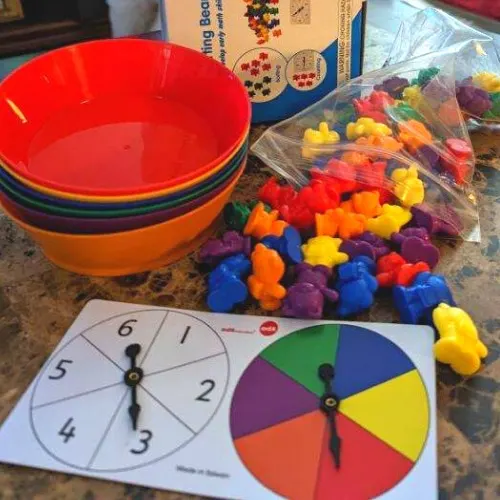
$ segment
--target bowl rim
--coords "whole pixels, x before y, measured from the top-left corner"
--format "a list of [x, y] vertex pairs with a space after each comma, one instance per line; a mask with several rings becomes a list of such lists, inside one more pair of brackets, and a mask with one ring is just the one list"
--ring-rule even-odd
[[232, 162], [246, 146], [249, 151], [249, 146], [244, 145], [249, 139], [249, 128], [247, 132], [228, 158], [216, 167], [197, 178], [187, 182], [168, 188], [158, 191], [136, 195], [110, 196], [104, 197], [96, 195], [92, 196], [58, 191], [42, 186], [22, 177], [9, 166], [4, 164], [0, 158], [0, 168], [3, 168], [8, 174], [16, 179], [20, 183], [31, 189], [48, 196], [72, 202], [115, 204], [115, 203], [146, 202], [153, 200], [157, 198], [171, 195], [175, 195], [182, 191], [196, 187], [197, 185], [218, 174]]
[[[146, 219], [157, 214], [159, 212], [153, 212], [149, 214], [131, 215], [113, 219], [83, 218], [80, 219], [76, 217], [51, 214], [47, 214], [22, 205], [0, 192], [0, 205], [6, 205], [7, 210], [12, 213], [9, 206], [10, 205], [14, 206], [15, 210], [20, 213], [15, 215], [19, 220], [36, 228], [59, 233], [68, 234], [111, 234], [115, 232], [121, 232], [145, 227], [167, 221], [189, 212], [207, 203], [226, 189], [238, 174], [243, 165], [242, 165], [223, 183], [214, 190], [215, 192], [207, 193], [199, 198], [204, 198], [202, 202], [190, 210], [182, 212], [183, 205], [176, 207], [169, 208], [159, 211], [165, 219], [151, 224], [143, 224], [143, 219]], [[135, 221], [143, 225], [138, 226], [138, 227], [109, 232], [105, 231], [87, 232], [73, 232], [48, 228], [33, 222], [23, 219], [26, 214], [30, 216], [40, 217], [40, 220], [44, 219], [48, 219], [55, 223], [59, 221], [65, 224], [77, 224], [80, 226], [87, 224], [113, 224], [116, 220], [119, 224], [123, 221], [130, 222]], [[167, 211], [169, 212], [180, 209], [182, 213], [172, 216], [162, 214]], [[192, 200], [186, 204], [195, 203], [198, 200]]]
[[179, 191], [165, 197], [153, 198], [140, 205], [122, 203], [118, 206], [107, 204], [96, 206], [89, 204], [87, 206], [55, 205], [51, 199], [41, 200], [21, 191], [15, 186], [10, 185], [8, 181], [0, 178], [0, 189], [7, 197], [21, 200], [21, 204], [43, 212], [58, 215], [74, 216], [78, 218], [85, 217], [92, 213], [97, 218], [119, 217], [133, 213], [137, 215], [149, 213], [157, 210], [175, 207], [206, 193], [219, 186], [234, 174], [248, 155], [248, 146], [243, 146], [231, 162], [230, 162], [214, 176], [183, 191]]
[[77, 188], [73, 186], [51, 181], [27, 171], [19, 169], [11, 159], [7, 158], [0, 148], [0, 165], [25, 183], [31, 182], [33, 187], [39, 190], [47, 189], [49, 194], [54, 194], [59, 197], [67, 197], [72, 198], [86, 196], [89, 201], [94, 197], [96, 201], [111, 197], [114, 201], [119, 197], [125, 201], [142, 199], [165, 190], [176, 190], [179, 186], [184, 187], [191, 181], [197, 181], [199, 177], [212, 173], [223, 166], [228, 157], [234, 154], [249, 133], [251, 118], [251, 104], [244, 86], [235, 73], [218, 61], [207, 56], [193, 49], [166, 41], [135, 38], [117, 38], [115, 39], [104, 39], [87, 41], [65, 46], [40, 54], [18, 67], [0, 82], [0, 95], [2, 92], [2, 88], [28, 67], [40, 60], [45, 58], [49, 59], [60, 53], [69, 52], [77, 48], [99, 45], [109, 45], [114, 44], [157, 47], [168, 48], [182, 52], [188, 52], [202, 59], [210, 59], [209, 63], [220, 67], [230, 80], [234, 81], [241, 91], [242, 96], [246, 100], [244, 126], [242, 132], [235, 141], [212, 161], [181, 177], [167, 181], [151, 184], [142, 189], [126, 188], [119, 189], [99, 188]]
[[52, 210], [47, 204], [31, 203], [25, 199], [20, 202], [15, 198], [10, 191], [1, 188], [3, 196], [18, 203], [25, 208], [29, 208], [38, 212], [53, 216], [73, 217], [79, 219], [83, 219], [94, 218], [102, 220], [109, 219], [114, 219], [132, 216], [144, 216], [152, 214], [159, 211], [178, 208], [185, 204], [195, 200], [200, 197], [209, 194], [214, 190], [218, 189], [222, 186], [227, 186], [247, 160], [247, 155], [245, 152], [237, 162], [219, 178], [216, 182], [194, 192], [184, 195], [181, 199], [165, 201], [146, 207], [141, 207], [134, 209], [121, 208], [123, 209], [105, 211], [105, 209], [84, 211], [76, 209], [66, 209]]
[[112, 233], [86, 234], [61, 233], [39, 228], [23, 221], [11, 214], [6, 208], [0, 200], [0, 208], [9, 219], [35, 238], [40, 237], [44, 238], [44, 243], [39, 243], [42, 249], [45, 243], [45, 238], [49, 238], [53, 241], [93, 240], [105, 240], [107, 239], [114, 240], [121, 237], [135, 236], [139, 236], [144, 232], [156, 230], [160, 226], [167, 226], [175, 221], [179, 221], [179, 219], [186, 219], [190, 216], [195, 215], [202, 211], [207, 204], [215, 204], [229, 192], [232, 192], [242, 175], [245, 169], [246, 161], [236, 174], [232, 181], [220, 192], [215, 196], [202, 205], [189, 212], [163, 222], [140, 228]]

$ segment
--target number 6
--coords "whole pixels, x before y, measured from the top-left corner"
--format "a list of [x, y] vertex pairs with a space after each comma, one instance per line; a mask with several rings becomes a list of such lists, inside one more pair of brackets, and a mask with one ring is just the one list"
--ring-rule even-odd
[[135, 323], [138, 321], [135, 319], [131, 319], [126, 321], [122, 324], [118, 330], [118, 334], [123, 337], [130, 335], [133, 331], [133, 327], [128, 324], [131, 323]]

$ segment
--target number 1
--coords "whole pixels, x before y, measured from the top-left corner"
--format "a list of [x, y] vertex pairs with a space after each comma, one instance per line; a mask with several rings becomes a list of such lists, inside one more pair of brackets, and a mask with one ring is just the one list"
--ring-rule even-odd
[[187, 326], [185, 331], [180, 342], [180, 344], [184, 344], [184, 343], [191, 328], [191, 326]]

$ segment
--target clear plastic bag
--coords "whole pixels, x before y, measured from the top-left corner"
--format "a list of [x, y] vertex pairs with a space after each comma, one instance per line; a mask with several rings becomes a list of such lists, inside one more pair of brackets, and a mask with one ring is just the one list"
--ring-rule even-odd
[[[312, 178], [324, 176], [352, 184], [354, 190], [377, 190], [395, 195], [396, 201], [407, 208], [425, 207], [427, 212], [453, 226], [454, 233], [470, 241], [478, 241], [478, 215], [475, 195], [471, 185], [475, 162], [469, 136], [455, 96], [459, 51], [455, 44], [437, 52], [433, 52], [374, 71], [349, 82], [299, 114], [268, 129], [253, 146], [252, 151], [279, 175], [295, 187], [305, 186]], [[424, 187], [424, 199], [420, 200], [418, 196], [408, 199], [407, 195], [416, 181], [404, 172], [416, 172]]]
[[429, 8], [417, 13], [402, 23], [384, 66], [390, 66], [417, 57], [433, 53], [437, 55], [441, 52], [449, 53], [451, 50], [455, 55], [455, 72], [456, 82], [455, 95], [466, 120], [471, 119], [478, 121], [500, 123], [500, 58], [492, 38], [476, 29], [437, 9]]

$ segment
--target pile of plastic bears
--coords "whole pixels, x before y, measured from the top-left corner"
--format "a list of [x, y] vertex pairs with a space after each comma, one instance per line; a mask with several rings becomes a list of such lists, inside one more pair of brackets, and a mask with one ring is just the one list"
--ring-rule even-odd
[[228, 231], [219, 239], [211, 239], [200, 249], [199, 260], [212, 268], [208, 280], [207, 304], [212, 311], [228, 312], [251, 297], [266, 311], [281, 311], [282, 316], [317, 319], [329, 315], [344, 318], [357, 314], [371, 307], [377, 290], [392, 288], [393, 299], [402, 322], [411, 324], [424, 323], [434, 325], [441, 336], [435, 347], [436, 358], [462, 375], [470, 375], [478, 370], [487, 351], [470, 316], [456, 305], [445, 278], [432, 272], [439, 259], [439, 250], [431, 241], [431, 236], [438, 233], [456, 234], [456, 225], [452, 224], [453, 214], [439, 218], [430, 212], [424, 202], [424, 187], [415, 168], [393, 170], [392, 176], [399, 179], [400, 192], [369, 188], [363, 184], [361, 175], [353, 167], [351, 179], [339, 179], [328, 176], [325, 170], [313, 170], [309, 184], [298, 191], [271, 178], [259, 189], [259, 201], [248, 204], [233, 202], [225, 206], [224, 215]]
[[270, 41], [271, 37], [277, 37], [281, 36], [279, 13], [279, 0], [244, 0], [247, 6], [247, 11], [244, 16], [248, 18], [248, 26], [255, 34], [258, 40], [257, 44], [262, 45]]

